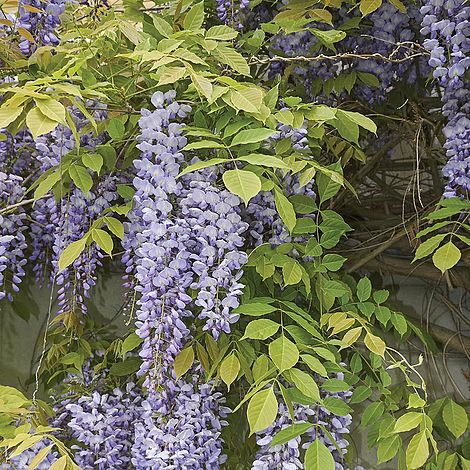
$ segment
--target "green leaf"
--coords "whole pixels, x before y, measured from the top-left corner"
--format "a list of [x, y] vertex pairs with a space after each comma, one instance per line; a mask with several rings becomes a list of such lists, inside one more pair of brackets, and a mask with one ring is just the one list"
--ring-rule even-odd
[[93, 185], [93, 181], [91, 177], [86, 168], [80, 165], [74, 164], [69, 167], [68, 172], [76, 187], [82, 190], [86, 194], [89, 192]]
[[259, 128], [255, 129], [249, 129], [240, 131], [233, 139], [230, 145], [232, 147], [237, 145], [246, 144], [257, 143], [265, 140], [271, 137], [275, 132], [274, 130], [265, 128]]
[[424, 417], [424, 413], [414, 412], [409, 412], [399, 417], [395, 424], [393, 433], [394, 432], [396, 433], [409, 431], [419, 425], [423, 421]]
[[317, 438], [313, 442], [307, 449], [305, 456], [305, 461], [304, 466], [305, 470], [335, 470], [335, 462], [333, 457], [331, 453], [327, 447]]
[[434, 265], [443, 273], [457, 264], [461, 257], [461, 251], [453, 242], [449, 241], [444, 245], [439, 248], [434, 254], [432, 258]]
[[358, 281], [356, 294], [358, 298], [361, 302], [365, 302], [366, 301], [370, 298], [372, 290], [372, 287], [371, 282], [367, 277], [363, 277]]
[[287, 169], [290, 167], [285, 162], [278, 158], [270, 155], [262, 154], [258, 153], [255, 153], [244, 156], [241, 156], [236, 159], [255, 165], [264, 166], [272, 168], [278, 168]]
[[328, 373], [326, 369], [319, 359], [311, 355], [303, 354], [300, 356], [303, 362], [314, 372], [315, 372], [324, 377], [328, 377]]
[[429, 456], [429, 449], [426, 435], [424, 430], [423, 430], [412, 437], [406, 451], [406, 460], [407, 468], [412, 470], [417, 469], [423, 466], [427, 460]]
[[132, 200], [135, 193], [135, 189], [132, 187], [128, 185], [124, 184], [118, 184], [117, 187], [117, 191], [118, 193], [123, 199], [128, 200]]
[[222, 363], [220, 369], [220, 374], [221, 378], [227, 386], [230, 391], [230, 386], [236, 379], [240, 370], [240, 363], [236, 355], [233, 353], [225, 358]]
[[320, 264], [330, 271], [335, 272], [339, 270], [343, 265], [346, 260], [347, 259], [342, 256], [337, 254], [326, 254], [323, 258]]
[[282, 372], [293, 367], [298, 361], [299, 357], [299, 352], [296, 345], [293, 343], [286, 337], [283, 334], [269, 345], [269, 354], [273, 362], [276, 366], [280, 372]]
[[233, 170], [229, 170], [224, 173], [222, 178], [228, 190], [239, 197], [247, 204], [254, 196], [258, 194], [261, 189], [261, 180], [255, 173], [248, 171], [235, 169]]
[[188, 144], [182, 149], [183, 151], [188, 150], [200, 149], [211, 148], [225, 148], [225, 146], [221, 143], [210, 140], [199, 140], [201, 141], [192, 142]]
[[322, 105], [314, 105], [306, 114], [306, 116], [309, 120], [320, 121], [320, 122], [329, 121], [336, 117], [336, 109], [328, 106]]
[[293, 205], [281, 191], [275, 189], [274, 193], [275, 203], [276, 209], [279, 215], [286, 226], [291, 233], [296, 225], [296, 216], [295, 211]]
[[36, 107], [31, 109], [28, 113], [26, 117], [26, 123], [28, 127], [32, 134], [34, 141], [40, 136], [46, 134], [50, 132], [57, 126], [58, 122], [53, 120], [46, 116], [41, 112], [39, 108]]
[[223, 63], [229, 66], [234, 70], [241, 74], [241, 75], [250, 76], [250, 69], [247, 62], [243, 56], [232, 48], [225, 45], [219, 43], [216, 50], [214, 52], [218, 59]]
[[341, 184], [335, 181], [328, 176], [323, 173], [319, 173], [317, 177], [317, 183], [320, 197], [320, 201], [323, 203], [335, 196], [341, 187]]
[[444, 422], [451, 433], [458, 439], [466, 430], [468, 425], [468, 417], [466, 412], [464, 408], [452, 400], [449, 400], [444, 407], [442, 411], [442, 415]]
[[345, 139], [351, 142], [358, 144], [359, 132], [359, 127], [357, 123], [352, 120], [349, 116], [343, 113], [339, 113], [339, 109], [335, 120], [330, 123], [338, 130], [338, 131], [341, 136]]
[[107, 131], [111, 138], [116, 140], [121, 139], [124, 135], [125, 131], [125, 127], [122, 121], [115, 117], [111, 119], [110, 120], [107, 127]]
[[312, 376], [301, 370], [295, 368], [289, 369], [289, 377], [298, 390], [305, 395], [319, 402], [321, 401], [320, 394], [318, 386], [312, 377]]
[[276, 434], [269, 445], [272, 447], [276, 445], [283, 445], [308, 431], [313, 425], [310, 423], [295, 423], [283, 429]]
[[38, 451], [38, 452], [31, 461], [28, 466], [28, 470], [35, 470], [46, 457], [54, 446], [54, 444], [52, 444], [46, 447], [45, 447]]
[[121, 347], [121, 354], [123, 357], [127, 353], [134, 350], [135, 349], [143, 342], [143, 339], [139, 337], [136, 333], [130, 333], [124, 340]]
[[382, 4], [382, 0], [361, 0], [359, 8], [360, 8], [361, 13], [365, 16], [377, 10]]
[[184, 29], [188, 30], [192, 30], [194, 31], [200, 29], [203, 23], [204, 19], [204, 2], [200, 2], [192, 7], [186, 15], [184, 19], [183, 24]]
[[91, 231], [92, 238], [101, 249], [111, 256], [112, 256], [112, 252], [114, 244], [112, 239], [110, 235], [105, 231], [101, 229], [96, 229], [96, 228]]
[[107, 216], [103, 218], [103, 220], [107, 225], [110, 231], [115, 235], [122, 240], [124, 236], [124, 227], [122, 223], [117, 218]]
[[381, 402], [374, 402], [369, 405], [364, 411], [361, 418], [361, 424], [364, 428], [369, 424], [376, 423], [374, 422], [378, 421], [383, 414], [384, 410], [384, 404]]
[[448, 234], [444, 233], [443, 234], [439, 234], [432, 237], [426, 240], [419, 245], [415, 253], [415, 256], [412, 262], [414, 262], [419, 259], [423, 258], [434, 252], [441, 242]]
[[211, 82], [205, 77], [197, 73], [190, 69], [190, 74], [192, 82], [199, 94], [203, 95], [205, 97], [210, 101], [213, 91], [213, 87]]
[[345, 382], [342, 380], [331, 378], [333, 379], [328, 379], [323, 382], [322, 385], [322, 389], [323, 389], [332, 393], [336, 393], [341, 392], [348, 390], [349, 390], [350, 386]]
[[334, 397], [326, 397], [323, 401], [323, 406], [328, 410], [336, 415], [341, 416], [345, 416], [352, 413], [353, 409], [346, 403], [341, 399]]
[[305, 195], [297, 194], [299, 195], [294, 195], [289, 198], [293, 205], [295, 212], [303, 215], [308, 214], [312, 214], [317, 208], [316, 204], [313, 198]]
[[251, 316], [260, 316], [264, 315], [269, 314], [278, 310], [279, 309], [271, 305], [264, 303], [255, 302], [243, 304], [233, 310], [232, 309], [232, 313], [239, 313]]
[[155, 27], [160, 34], [165, 37], [168, 38], [173, 34], [173, 30], [170, 24], [161, 17], [162, 16], [157, 15], [153, 15], [152, 19]]
[[9, 107], [11, 106], [5, 107], [0, 108], [0, 128], [5, 128], [11, 123], [17, 119], [21, 114], [24, 108], [22, 107]]
[[98, 173], [99, 173], [103, 164], [103, 157], [99, 154], [87, 154], [89, 153], [82, 155], [82, 161], [85, 166]]
[[353, 393], [350, 399], [350, 403], [352, 404], [361, 403], [366, 400], [371, 396], [372, 392], [371, 388], [367, 386], [363, 385], [360, 386], [354, 389]]
[[116, 363], [111, 366], [109, 372], [111, 375], [123, 377], [121, 376], [128, 376], [133, 374], [139, 370], [141, 364], [141, 360], [137, 357], [130, 357], [124, 361]]
[[220, 163], [229, 162], [229, 160], [221, 158], [214, 158], [209, 160], [203, 161], [199, 161], [193, 164], [186, 167], [178, 176], [179, 177], [180, 177], [188, 173], [209, 167]]
[[282, 272], [285, 286], [298, 284], [302, 278], [302, 269], [300, 264], [294, 259], [290, 258], [282, 267]]
[[163, 67], [160, 76], [158, 83], [158, 86], [161, 86], [169, 84], [173, 84], [177, 82], [187, 74], [187, 67], [171, 67], [165, 66], [167, 67]]
[[402, 336], [408, 331], [408, 324], [406, 320], [403, 315], [395, 313], [392, 313], [391, 320], [391, 322], [397, 332]]
[[273, 335], [277, 332], [280, 326], [279, 324], [271, 320], [267, 319], [260, 319], [258, 320], [254, 320], [249, 323], [246, 328], [243, 337], [240, 339], [247, 339], [245, 338], [264, 340]]
[[34, 193], [34, 199], [37, 200], [47, 193], [52, 189], [55, 184], [61, 180], [61, 171], [55, 171], [47, 176], [43, 181], [39, 184]]
[[361, 127], [373, 133], [376, 133], [377, 127], [375, 123], [369, 118], [359, 113], [355, 112], [341, 110], [337, 110], [337, 117], [343, 115], [347, 116], [349, 119], [357, 124]]
[[277, 415], [278, 405], [274, 392], [273, 387], [259, 391], [251, 399], [247, 408], [247, 416], [250, 428], [250, 435], [267, 428], [273, 423]]
[[377, 459], [379, 464], [386, 462], [390, 460], [395, 456], [398, 451], [400, 447], [401, 443], [399, 436], [395, 435], [394, 436], [390, 436], [380, 440], [378, 445], [377, 452]]
[[256, 88], [251, 87], [238, 90], [232, 90], [230, 94], [230, 101], [235, 109], [241, 110], [245, 111], [249, 113], [260, 113], [263, 102], [263, 95], [261, 91]]
[[228, 41], [238, 36], [238, 32], [228, 26], [224, 25], [217, 25], [208, 29], [206, 33], [205, 38], [211, 40]]
[[87, 237], [84, 237], [79, 240], [73, 242], [64, 249], [60, 256], [59, 261], [59, 273], [61, 272], [75, 261], [80, 255], [85, 248]]
[[66, 123], [65, 114], [65, 107], [58, 101], [49, 97], [48, 99], [35, 99], [35, 101], [42, 114], [46, 116], [50, 119], [59, 123], [64, 124]]
[[186, 373], [190, 369], [193, 364], [194, 360], [194, 353], [193, 348], [190, 346], [184, 349], [176, 356], [173, 367], [177, 379]]

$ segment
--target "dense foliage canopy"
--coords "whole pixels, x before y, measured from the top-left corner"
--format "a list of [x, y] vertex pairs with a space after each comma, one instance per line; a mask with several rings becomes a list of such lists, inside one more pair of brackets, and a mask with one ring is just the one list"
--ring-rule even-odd
[[[377, 463], [400, 469], [470, 469], [470, 443], [466, 408], [449, 397], [430, 398], [423, 375], [423, 355], [416, 364], [399, 350], [404, 341], [432, 354], [437, 344], [417, 322], [388, 302], [389, 292], [366, 275], [383, 261], [400, 274], [414, 274], [469, 289], [465, 274], [470, 188], [470, 7], [462, 0], [423, 0], [421, 4], [396, 0], [291, 0], [123, 1], [21, 0], [0, 2], [0, 299], [23, 316], [31, 278], [51, 294], [43, 343], [29, 391], [0, 386], [0, 465], [6, 469], [292, 469], [323, 470], [368, 468], [350, 436], [353, 427], [367, 431], [367, 445], [376, 452]], [[123, 337], [101, 322], [91, 306], [97, 282], [114, 274], [122, 276], [126, 293], [119, 314], [126, 316], [127, 333]], [[404, 255], [393, 262], [390, 252], [376, 259], [399, 242]]]

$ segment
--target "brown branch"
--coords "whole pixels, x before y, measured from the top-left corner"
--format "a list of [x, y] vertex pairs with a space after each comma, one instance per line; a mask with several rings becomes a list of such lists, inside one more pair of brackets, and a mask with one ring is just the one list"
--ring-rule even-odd
[[[410, 259], [397, 258], [387, 255], [382, 254], [379, 259], [370, 259], [362, 266], [370, 271], [386, 271], [405, 276], [409, 276], [435, 282], [443, 281], [444, 278], [438, 269], [434, 267], [431, 263], [423, 263], [419, 265], [411, 265]], [[470, 292], [470, 270], [465, 267], [454, 267], [449, 273], [453, 287], [460, 287]]]
[[[262, 58], [253, 57], [249, 63], [265, 64], [273, 62], [313, 62], [327, 60], [356, 59], [363, 60], [377, 59], [385, 62], [398, 63], [406, 62], [415, 58], [429, 55], [429, 52], [415, 43], [409, 42], [403, 42], [401, 43], [397, 43], [397, 47], [391, 53], [389, 56], [385, 56], [379, 53], [369, 53], [361, 54], [350, 52], [341, 53], [332, 55], [319, 54], [315, 56], [303, 56], [285, 57], [276, 55], [271, 57], [260, 59]], [[418, 47], [420, 50], [404, 56], [400, 58], [394, 58], [402, 48], [410, 48], [411, 45], [414, 48]]]

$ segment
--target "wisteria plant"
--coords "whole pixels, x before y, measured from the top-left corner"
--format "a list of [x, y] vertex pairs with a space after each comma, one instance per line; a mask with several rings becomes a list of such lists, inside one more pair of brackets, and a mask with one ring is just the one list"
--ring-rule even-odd
[[[415, 361], [402, 354], [398, 345], [407, 340], [431, 352], [436, 345], [417, 323], [388, 301], [389, 294], [343, 256], [353, 229], [351, 215], [340, 206], [345, 199], [361, 203], [350, 171], [370, 167], [374, 154], [391, 159], [394, 137], [388, 122], [400, 119], [408, 104], [421, 97], [429, 114], [439, 112], [441, 125], [431, 145], [446, 149], [447, 161], [436, 162], [442, 195], [426, 213], [426, 224], [414, 237], [417, 261], [433, 254], [434, 265], [447, 275], [468, 247], [470, 117], [468, 74], [470, 66], [470, 7], [462, 0], [425, 0], [421, 3], [377, 0], [345, 1], [190, 1], [23, 0], [0, 3], [0, 298], [2, 303], [17, 303], [30, 276], [51, 296], [43, 344], [29, 392], [0, 386], [0, 466], [6, 469], [292, 469], [321, 470], [373, 468], [355, 450], [354, 435], [367, 431], [367, 447], [376, 454], [378, 468], [419, 469], [470, 468], [467, 410], [450, 397], [430, 398], [423, 375], [423, 355]], [[119, 272], [126, 292], [123, 302], [128, 332], [121, 337], [93, 317], [92, 300], [98, 280], [106, 279], [111, 270]], [[430, 118], [415, 118], [424, 127]]]

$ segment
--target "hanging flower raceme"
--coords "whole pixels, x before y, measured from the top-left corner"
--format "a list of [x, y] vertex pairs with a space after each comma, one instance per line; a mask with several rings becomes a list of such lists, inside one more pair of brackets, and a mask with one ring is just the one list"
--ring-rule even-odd
[[241, 23], [240, 14], [241, 12], [249, 7], [249, 0], [216, 0], [217, 6], [217, 14], [220, 20], [226, 24], [233, 27], [237, 29], [243, 29], [243, 24]]
[[189, 112], [190, 108], [173, 101], [176, 93], [170, 92], [165, 94], [156, 92], [151, 99], [156, 110], [152, 112], [144, 110], [139, 123], [141, 130], [138, 146], [142, 153], [141, 158], [133, 162], [137, 172], [133, 182], [136, 192], [134, 196], [134, 206], [128, 217], [130, 221], [123, 245], [126, 251], [123, 260], [127, 266], [127, 272], [135, 276], [135, 289], [139, 295], [137, 317], [137, 334], [143, 339], [140, 354], [143, 360], [139, 375], [146, 374], [145, 387], [155, 389], [156, 384], [162, 377], [161, 372], [173, 363], [174, 358], [182, 348], [189, 332], [182, 319], [191, 315], [188, 306], [192, 298], [186, 293], [193, 280], [189, 262], [190, 253], [187, 249], [187, 242], [190, 237], [190, 227], [172, 218], [173, 198], [181, 192], [181, 182], [176, 180], [183, 157], [180, 150], [186, 143], [186, 138], [182, 135], [183, 125], [177, 122]]
[[470, 189], [470, 86], [465, 76], [470, 67], [470, 7], [463, 1], [448, 0], [444, 1], [428, 0], [421, 9], [423, 16], [421, 33], [428, 38], [422, 43], [430, 53], [429, 65], [434, 69], [433, 76], [438, 82], [442, 88], [443, 113], [448, 121], [444, 131], [446, 138], [445, 147], [447, 151], [448, 162], [443, 169], [443, 173], [448, 181], [444, 193], [444, 197], [453, 197], [467, 194]]
[[187, 187], [183, 191], [183, 197], [180, 202], [181, 216], [191, 232], [190, 244], [188, 248], [190, 252], [191, 268], [195, 275], [194, 280], [190, 287], [198, 292], [194, 303], [202, 309], [198, 317], [205, 320], [204, 330], [209, 330], [216, 340], [221, 332], [230, 333], [230, 325], [238, 320], [238, 315], [230, 313], [232, 309], [238, 307], [240, 295], [244, 286], [239, 281], [243, 273], [241, 268], [247, 261], [247, 255], [239, 249], [243, 246], [244, 242], [242, 235], [248, 228], [248, 224], [242, 221], [239, 208], [240, 204], [239, 198], [226, 190], [221, 190], [207, 181], [195, 181], [188, 177], [185, 182]]
[[23, 54], [29, 56], [40, 46], [56, 46], [60, 43], [57, 34], [57, 29], [60, 24], [60, 15], [65, 11], [67, 0], [49, 0], [46, 2], [39, 0], [20, 0], [19, 5], [19, 16], [17, 22], [17, 29], [21, 33], [21, 28], [29, 32], [34, 39], [32, 43], [24, 34], [19, 44], [20, 49]]
[[[19, 285], [25, 274], [24, 267], [27, 261], [25, 255], [25, 251], [27, 246], [24, 234], [26, 227], [25, 223], [26, 219], [26, 215], [21, 207], [15, 207], [10, 210], [0, 214], [0, 300], [6, 297], [12, 301], [12, 292], [19, 292]], [[0, 210], [4, 210], [20, 202], [24, 195], [25, 191], [22, 178], [13, 174], [7, 174], [0, 171]]]
[[214, 392], [212, 383], [201, 383], [201, 373], [198, 371], [186, 380], [181, 379], [166, 389], [161, 398], [155, 401], [151, 399], [143, 402], [142, 409], [139, 422], [135, 425], [135, 439], [132, 448], [132, 462], [136, 469], [142, 470], [153, 469], [198, 469], [217, 470], [225, 460], [222, 450], [223, 442], [220, 436], [221, 429], [228, 423], [223, 419], [230, 413], [230, 409], [224, 406], [225, 399], [220, 392]]

